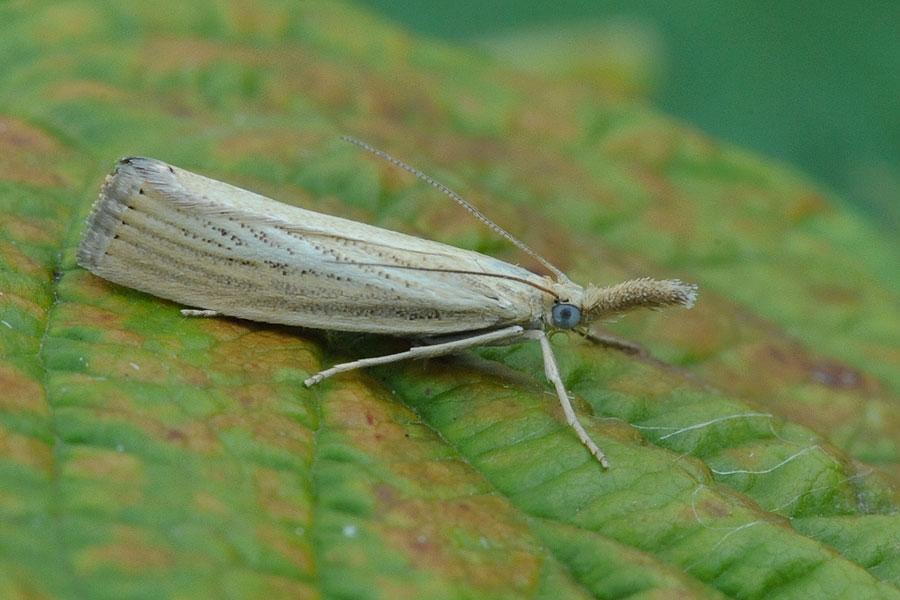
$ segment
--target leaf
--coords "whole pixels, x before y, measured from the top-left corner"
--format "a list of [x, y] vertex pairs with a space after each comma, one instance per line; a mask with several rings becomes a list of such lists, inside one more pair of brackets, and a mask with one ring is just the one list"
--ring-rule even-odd
[[[612, 100], [585, 81], [514, 72], [462, 49], [416, 39], [354, 7], [334, 2], [104, 4], [85, 0], [0, 7], [0, 115], [0, 597], [7, 598], [652, 598], [899, 598], [900, 358], [896, 243], [845, 211], [798, 175], [703, 137], [636, 104]], [[627, 355], [558, 336], [553, 341], [580, 419], [614, 464], [604, 473], [569, 429], [545, 380], [538, 347], [527, 344], [349, 373], [307, 390], [301, 382], [324, 365], [404, 349], [402, 340], [279, 327], [227, 319], [187, 319], [169, 302], [102, 281], [75, 265], [74, 252], [99, 181], [120, 154], [147, 154], [298, 205], [485, 251], [538, 268], [428, 187], [338, 140], [343, 132], [371, 141], [444, 181], [579, 281], [612, 282], [633, 276], [679, 277], [702, 285], [695, 310], [633, 315], [607, 328], [647, 347], [647, 354]]]

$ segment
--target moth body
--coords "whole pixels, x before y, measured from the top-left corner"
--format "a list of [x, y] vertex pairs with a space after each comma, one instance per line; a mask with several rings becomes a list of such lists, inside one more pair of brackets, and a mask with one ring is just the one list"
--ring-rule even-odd
[[121, 160], [114, 174], [108, 177], [88, 222], [87, 233], [78, 249], [78, 264], [111, 281], [175, 301], [237, 317], [287, 325], [399, 335], [437, 335], [521, 324], [538, 327], [545, 311], [546, 295], [540, 288], [557, 287], [555, 282], [525, 269], [479, 253], [337, 217], [282, 204], [266, 197], [147, 158], [132, 157]]
[[574, 417], [545, 331], [569, 328], [584, 333], [589, 322], [635, 308], [693, 304], [696, 287], [673, 280], [637, 279], [610, 287], [580, 286], [441, 185], [404, 164], [361, 143], [355, 142], [434, 184], [500, 234], [533, 255], [557, 275], [554, 279], [479, 253], [341, 218], [290, 206], [243, 189], [148, 158], [124, 157], [102, 187], [77, 253], [78, 263], [100, 277], [199, 309], [191, 314], [216, 313], [277, 324], [435, 339], [456, 339], [413, 348], [407, 352], [334, 366], [307, 379], [307, 386], [338, 372], [407, 358], [437, 356], [481, 344], [540, 340], [547, 376], [556, 389], [567, 420], [591, 452], [606, 467], [606, 458]]

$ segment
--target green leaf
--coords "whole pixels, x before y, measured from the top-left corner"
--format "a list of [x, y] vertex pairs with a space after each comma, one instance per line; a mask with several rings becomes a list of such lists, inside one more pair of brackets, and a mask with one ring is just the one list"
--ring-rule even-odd
[[[334, 2], [189, 3], [169, 1], [139, 4], [80, 0], [62, 3], [8, 3], [0, 9], [0, 385], [0, 598], [900, 598], [900, 498], [900, 329], [897, 245], [790, 171], [704, 137], [641, 106], [605, 97], [603, 84], [515, 72], [463, 49], [416, 39], [350, 5]], [[103, 281], [75, 265], [74, 251], [98, 186], [118, 155], [147, 154], [297, 205], [469, 247], [538, 268], [432, 189], [337, 139], [348, 133], [385, 148], [457, 190], [579, 282], [611, 283], [632, 276], [678, 277], [702, 286], [695, 310], [636, 314], [604, 328], [643, 345], [647, 353], [625, 354], [560, 336], [552, 340], [579, 418], [613, 463], [604, 472], [566, 425], [534, 344], [481, 349], [463, 355], [347, 373], [307, 390], [302, 381], [325, 365], [404, 349], [403, 340], [289, 328], [229, 319], [185, 319], [175, 304]]]

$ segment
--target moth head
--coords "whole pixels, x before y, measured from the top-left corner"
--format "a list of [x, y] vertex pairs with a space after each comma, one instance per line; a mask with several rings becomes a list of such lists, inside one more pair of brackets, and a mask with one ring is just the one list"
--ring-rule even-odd
[[580, 324], [587, 324], [597, 319], [613, 317], [637, 308], [649, 308], [653, 309], [679, 305], [690, 308], [696, 300], [697, 286], [692, 284], [685, 284], [678, 280], [658, 280], [647, 278], [640, 278], [606, 287], [590, 285], [585, 288], [580, 307], [560, 302], [554, 305], [551, 313], [554, 325], [562, 329], [570, 329]]

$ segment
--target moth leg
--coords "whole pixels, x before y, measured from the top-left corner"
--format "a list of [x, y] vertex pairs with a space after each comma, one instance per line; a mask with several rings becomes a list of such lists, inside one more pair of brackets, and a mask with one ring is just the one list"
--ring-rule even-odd
[[456, 352], [469, 347], [484, 345], [521, 336], [524, 331], [523, 327], [517, 325], [490, 332], [438, 344], [413, 347], [406, 351], [398, 353], [377, 357], [366, 358], [346, 363], [335, 365], [312, 376], [304, 382], [307, 387], [311, 386], [330, 376], [343, 372], [414, 358], [427, 358], [440, 356]]
[[214, 317], [222, 315], [222, 313], [213, 310], [201, 309], [181, 309], [180, 312], [184, 317]]
[[598, 333], [583, 329], [574, 330], [588, 340], [602, 346], [629, 354], [638, 355], [642, 356], [647, 354], [647, 350], [639, 344], [610, 334]]
[[548, 338], [545, 332], [541, 330], [530, 330], [524, 333], [526, 337], [540, 340], [543, 357], [546, 377], [555, 387], [567, 422], [575, 431], [581, 441], [604, 468], [609, 468], [609, 463], [605, 455], [589, 436], [578, 420], [572, 407], [566, 390], [560, 375], [559, 369]]

